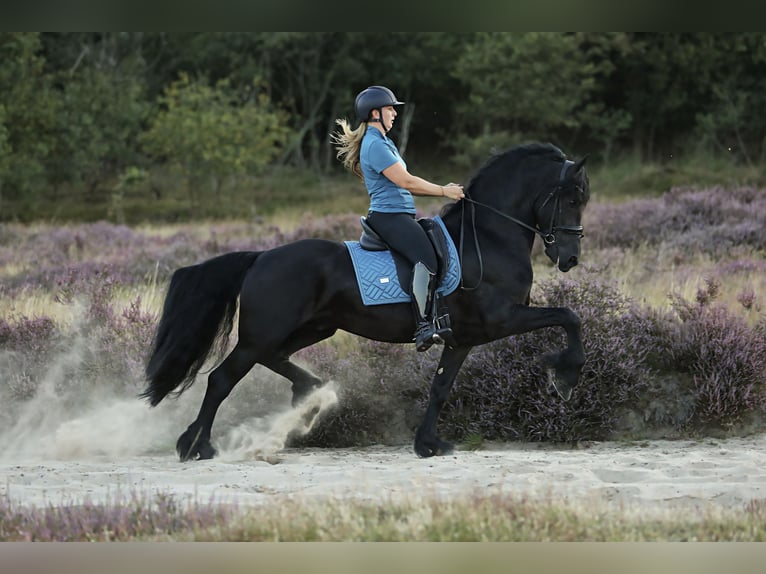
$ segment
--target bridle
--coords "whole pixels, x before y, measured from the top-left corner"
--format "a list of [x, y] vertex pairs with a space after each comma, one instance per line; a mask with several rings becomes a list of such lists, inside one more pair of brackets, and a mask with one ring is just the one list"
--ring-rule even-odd
[[[575, 163], [570, 160], [565, 160], [561, 169], [558, 181], [536, 212], [543, 208], [553, 199], [553, 208], [550, 223], [546, 232], [538, 227], [534, 227], [487, 204], [475, 200], [467, 196], [463, 197], [463, 201], [472, 204], [471, 223], [475, 248], [479, 264], [480, 272], [479, 279], [475, 285], [470, 287], [465, 286], [462, 276], [460, 288], [464, 290], [476, 290], [483, 280], [483, 261], [476, 231], [476, 206], [481, 206], [508, 220], [509, 220], [541, 237], [546, 246], [556, 245], [556, 232], [576, 235], [582, 239], [584, 229], [582, 225], [572, 226], [556, 225], [557, 216], [560, 212], [560, 191], [563, 187], [564, 179], [567, 169]], [[459, 257], [462, 270], [463, 266], [464, 231], [465, 223], [465, 202], [462, 206], [459, 245]]]

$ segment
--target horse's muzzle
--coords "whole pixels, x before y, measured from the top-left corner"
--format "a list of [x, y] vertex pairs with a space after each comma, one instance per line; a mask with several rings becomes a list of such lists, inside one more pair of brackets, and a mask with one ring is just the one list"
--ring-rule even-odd
[[565, 260], [563, 259], [559, 259], [559, 267], [560, 271], [565, 272], [569, 271], [571, 268], [575, 267], [578, 263], [578, 257], [574, 255]]

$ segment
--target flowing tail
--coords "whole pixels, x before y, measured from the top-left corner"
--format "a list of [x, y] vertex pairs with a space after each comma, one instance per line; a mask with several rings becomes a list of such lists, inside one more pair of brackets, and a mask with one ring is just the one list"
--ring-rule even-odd
[[196, 376], [214, 349], [220, 354], [225, 350], [236, 312], [238, 296], [246, 274], [261, 252], [233, 252], [207, 260], [199, 264], [177, 269], [171, 279], [145, 371], [148, 387], [139, 397], [147, 399], [154, 407], [166, 396], [177, 389], [179, 395], [193, 384]]

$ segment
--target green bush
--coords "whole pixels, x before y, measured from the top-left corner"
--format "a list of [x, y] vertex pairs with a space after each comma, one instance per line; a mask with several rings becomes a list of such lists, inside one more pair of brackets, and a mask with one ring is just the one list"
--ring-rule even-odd
[[231, 88], [227, 80], [221, 80], [212, 88], [202, 79], [192, 80], [185, 73], [167, 88], [161, 100], [162, 109], [155, 118], [150, 129], [142, 137], [144, 148], [157, 159], [163, 159], [179, 169], [192, 195], [199, 190], [210, 186], [217, 192], [225, 178], [261, 172], [278, 154], [287, 137], [286, 117], [272, 107], [268, 98], [256, 82], [246, 98]]

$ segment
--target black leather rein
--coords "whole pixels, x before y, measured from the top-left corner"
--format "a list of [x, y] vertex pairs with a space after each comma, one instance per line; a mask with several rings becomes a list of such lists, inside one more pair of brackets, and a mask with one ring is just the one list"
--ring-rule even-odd
[[[499, 210], [491, 206], [473, 199], [467, 196], [462, 200], [476, 206], [481, 206], [506, 219], [540, 236], [547, 245], [556, 244], [556, 231], [583, 236], [583, 226], [559, 226], [555, 225], [556, 216], [559, 211], [559, 191], [562, 187], [566, 171], [574, 162], [570, 160], [565, 160], [561, 170], [557, 184], [539, 208], [541, 209], [553, 198], [554, 206], [548, 231], [545, 232]], [[483, 277], [483, 261], [476, 231], [475, 219], [476, 209], [472, 207], [471, 222], [474, 238], [474, 242], [480, 269], [480, 275], [476, 285], [469, 287], [465, 286], [461, 272], [461, 290], [475, 290], [481, 284]], [[459, 243], [459, 257], [462, 271], [463, 261], [465, 213], [465, 203], [462, 207]]]

